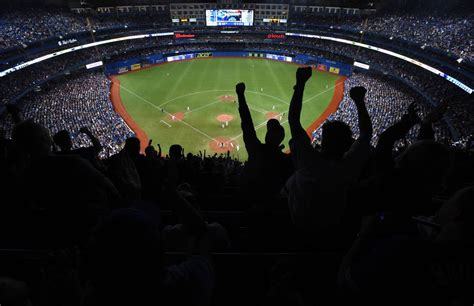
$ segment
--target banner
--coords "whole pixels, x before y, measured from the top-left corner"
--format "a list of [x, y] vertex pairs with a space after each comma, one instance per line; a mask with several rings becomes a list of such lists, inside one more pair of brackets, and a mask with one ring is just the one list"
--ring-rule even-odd
[[367, 70], [371, 67], [369, 65], [355, 61], [354, 62], [353, 66], [354, 64], [354, 66], [362, 68]]
[[329, 72], [336, 74], [339, 74], [340, 70], [339, 68], [333, 67], [329, 67]]
[[98, 62], [91, 63], [86, 65], [86, 68], [89, 69], [101, 66], [103, 65], [103, 62], [102, 61], [98, 61]]
[[212, 52], [205, 52], [201, 53], [197, 53], [196, 56], [198, 58], [212, 57]]
[[270, 54], [266, 54], [266, 58], [269, 59], [275, 60], [288, 62], [292, 62], [292, 57], [290, 57], [282, 55]]
[[317, 70], [324, 71], [328, 71], [328, 69], [326, 65], [322, 64], [318, 64], [317, 66]]
[[131, 70], [136, 70], [141, 69], [141, 64], [135, 64], [131, 65]]

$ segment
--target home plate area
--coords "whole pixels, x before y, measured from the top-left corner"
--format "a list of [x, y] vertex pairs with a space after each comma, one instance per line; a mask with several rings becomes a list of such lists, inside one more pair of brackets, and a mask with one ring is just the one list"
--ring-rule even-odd
[[185, 117], [184, 112], [178, 112], [170, 114], [169, 113], [169, 118], [174, 121], [182, 121], [184, 118]]
[[209, 141], [209, 146], [211, 150], [217, 153], [225, 153], [228, 151], [232, 152], [233, 150], [239, 151], [240, 149], [240, 145], [230, 138], [228, 137], [217, 137], [213, 140]]

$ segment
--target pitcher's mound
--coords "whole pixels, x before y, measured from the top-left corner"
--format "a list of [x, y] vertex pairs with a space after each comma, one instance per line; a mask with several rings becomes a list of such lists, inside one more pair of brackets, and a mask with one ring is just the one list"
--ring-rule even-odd
[[233, 116], [228, 114], [221, 114], [216, 117], [216, 118], [218, 121], [223, 123], [232, 121], [233, 120]]
[[235, 96], [231, 95], [221, 95], [223, 96], [219, 96], [218, 99], [222, 102], [231, 102], [236, 101], [236, 100]]
[[238, 146], [228, 137], [218, 137], [213, 140], [209, 141], [209, 146], [212, 151], [219, 153], [225, 153], [228, 151], [233, 152], [231, 151], [236, 150], [236, 146]]
[[267, 120], [274, 119], [275, 119], [279, 120], [280, 116], [280, 114], [276, 112], [268, 112], [264, 115], [266, 116]]
[[184, 119], [184, 115], [185, 116], [183, 112], [176, 112], [178, 113], [173, 113], [169, 115], [169, 118], [172, 120], [176, 121], [180, 121]]

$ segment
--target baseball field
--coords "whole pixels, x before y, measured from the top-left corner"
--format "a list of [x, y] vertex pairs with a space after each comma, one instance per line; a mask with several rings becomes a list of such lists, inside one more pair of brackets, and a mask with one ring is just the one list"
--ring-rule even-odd
[[[277, 118], [285, 128], [286, 136], [284, 144], [287, 149], [290, 136], [288, 121], [288, 110], [295, 82], [296, 65], [288, 63], [262, 59], [246, 58], [207, 58], [167, 63], [112, 77], [111, 96], [115, 108], [141, 140], [143, 149], [151, 138], [154, 144], [160, 144], [166, 155], [170, 146], [177, 143], [183, 146], [185, 152], [197, 153], [201, 151], [209, 154], [231, 152], [232, 156], [245, 160], [247, 156], [242, 137], [235, 86], [238, 82], [246, 83], [246, 96], [258, 137], [263, 141], [266, 130], [266, 121], [271, 118]], [[315, 70], [311, 80], [306, 84], [301, 121], [310, 134], [328, 115], [336, 109], [343, 95], [343, 77]]]

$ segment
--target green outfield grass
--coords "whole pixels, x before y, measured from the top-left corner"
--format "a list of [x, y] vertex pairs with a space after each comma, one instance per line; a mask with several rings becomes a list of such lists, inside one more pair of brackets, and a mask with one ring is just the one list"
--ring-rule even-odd
[[[235, 96], [235, 85], [239, 82], [246, 82], [246, 95], [258, 136], [263, 142], [266, 130], [267, 112], [273, 112], [280, 114], [284, 113], [281, 123], [285, 127], [286, 135], [284, 143], [287, 149], [290, 135], [287, 119], [288, 109], [295, 81], [296, 65], [269, 60], [238, 58], [211, 58], [169, 63], [119, 76], [120, 84], [120, 95], [127, 112], [155, 144], [160, 143], [166, 155], [171, 144], [182, 144], [186, 152], [195, 152], [206, 150], [211, 153], [210, 144], [220, 140], [230, 141], [225, 149], [231, 149], [233, 155], [243, 159], [247, 157], [241, 134], [240, 119], [238, 112], [238, 104], [233, 102], [235, 98], [227, 97], [231, 101], [221, 102], [222, 96]], [[320, 116], [332, 99], [336, 82], [339, 76], [314, 70], [312, 79], [307, 83], [305, 92], [302, 119], [303, 126], [307, 127]], [[224, 129], [216, 118], [223, 113], [234, 117]], [[180, 113], [184, 113], [184, 120], [173, 120], [169, 114]], [[241, 150], [235, 150], [238, 144]]]

